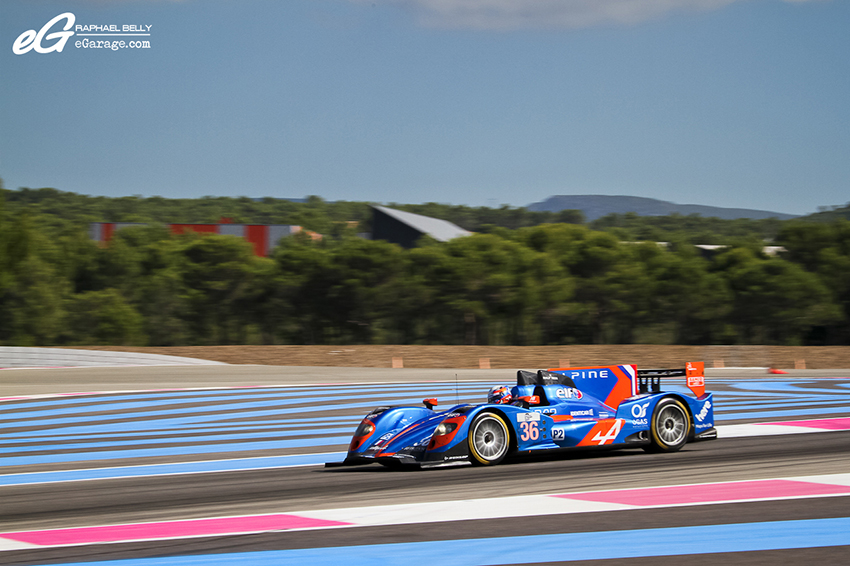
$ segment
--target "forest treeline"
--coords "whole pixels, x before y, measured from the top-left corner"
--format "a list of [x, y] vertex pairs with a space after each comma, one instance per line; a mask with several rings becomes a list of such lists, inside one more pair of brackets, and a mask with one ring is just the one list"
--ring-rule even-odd
[[[215, 199], [192, 199], [197, 211], [180, 210], [172, 198], [158, 204], [150, 199], [107, 199], [60, 193], [33, 198], [38, 191], [1, 191], [0, 196], [0, 345], [382, 344], [462, 344], [517, 345], [593, 343], [724, 344], [848, 344], [850, 339], [850, 222], [840, 219], [828, 222], [775, 221], [773, 243], [788, 250], [776, 258], [762, 254], [762, 232], [769, 223], [748, 224], [695, 217], [654, 218], [651, 225], [670, 238], [640, 242], [615, 231], [647, 230], [642, 220], [626, 215], [608, 220], [608, 227], [565, 219], [514, 227], [483, 221], [484, 232], [443, 243], [425, 239], [414, 250], [357, 237], [350, 221], [368, 216], [368, 204], [248, 200], [242, 210]], [[321, 242], [298, 236], [284, 239], [269, 258], [255, 257], [248, 242], [229, 236], [171, 235], [162, 222], [216, 222], [222, 215], [239, 222], [297, 223], [327, 235]], [[89, 220], [143, 221], [151, 224], [120, 230], [107, 247], [96, 244], [87, 235]], [[729, 248], [704, 258], [686, 234], [703, 229]]]
[[[107, 197], [82, 195], [49, 188], [6, 191], [0, 188], [9, 209], [29, 212], [54, 228], [100, 222], [218, 223], [224, 217], [235, 223], [254, 224], [295, 224], [324, 235], [337, 236], [353, 227], [356, 232], [371, 232], [371, 203], [343, 201], [330, 202], [316, 196], [295, 200], [273, 198], [225, 197], [205, 197], [193, 199], [175, 199], [159, 197]], [[548, 223], [568, 223], [585, 225], [595, 230], [610, 232], [622, 241], [685, 241], [696, 244], [725, 244], [734, 239], [764, 240], [776, 237], [783, 222], [776, 219], [753, 220], [749, 219], [726, 220], [696, 215], [683, 216], [678, 214], [662, 217], [642, 217], [633, 213], [608, 215], [587, 224], [581, 211], [535, 212], [523, 207], [502, 206], [497, 208], [450, 205], [437, 203], [411, 204], [388, 203], [389, 207], [449, 221], [469, 231], [489, 233], [503, 229], [513, 230]]]

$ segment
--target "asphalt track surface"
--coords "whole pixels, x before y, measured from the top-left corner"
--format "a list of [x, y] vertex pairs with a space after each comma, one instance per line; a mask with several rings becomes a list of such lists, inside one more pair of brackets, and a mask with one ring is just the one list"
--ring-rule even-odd
[[[2, 532], [265, 514], [392, 504], [411, 504], [541, 494], [755, 480], [850, 473], [850, 431], [732, 438], [689, 444], [680, 453], [656, 455], [638, 451], [595, 451], [523, 458], [492, 468], [467, 467], [398, 473], [375, 466], [352, 468], [293, 467], [0, 486], [0, 528]], [[152, 564], [176, 564], [194, 555], [196, 564], [214, 563], [220, 556], [246, 557], [244, 563], [284, 563], [277, 551], [319, 549], [327, 554], [303, 555], [303, 560], [344, 562], [353, 547], [394, 544], [407, 553], [413, 544], [424, 543], [422, 560], [452, 563], [439, 553], [450, 548], [478, 552], [476, 544], [492, 546], [526, 543], [521, 537], [574, 534], [580, 538], [562, 540], [563, 562], [573, 556], [569, 545], [608, 534], [624, 540], [651, 539], [656, 546], [669, 547], [671, 556], [652, 555], [564, 562], [571, 564], [798, 564], [806, 561], [847, 565], [850, 537], [847, 523], [822, 522], [850, 518], [850, 495], [532, 516], [247, 534], [0, 551], [0, 564], [63, 564], [100, 561], [157, 558]], [[0, 397], [62, 393], [151, 391], [159, 389], [248, 387], [267, 388], [284, 385], [294, 389], [276, 389], [291, 400], [300, 385], [315, 386], [317, 391], [362, 395], [362, 404], [382, 405], [386, 391], [354, 384], [403, 384], [418, 393], [420, 389], [458, 389], [460, 398], [482, 396], [488, 382], [510, 382], [510, 372], [494, 370], [394, 370], [233, 366], [210, 368], [159, 368], [19, 370], [0, 372]], [[848, 417], [848, 372], [800, 372], [768, 378], [762, 372], [728, 370], [706, 387], [717, 394], [718, 421], [735, 424], [807, 418]], [[840, 530], [820, 547], [740, 551], [734, 541], [747, 538], [747, 528], [776, 521], [776, 529], [788, 529], [789, 536], [807, 525], [826, 525], [822, 528]], [[34, 459], [13, 467], [0, 453], [0, 475], [67, 471], [73, 469], [213, 458], [198, 454], [143, 455], [137, 460], [42, 462], [36, 458], [74, 452], [50, 449], [35, 452]], [[683, 539], [706, 532], [714, 543], [708, 552], [677, 551]], [[322, 415], [339, 418], [343, 429], [369, 409], [335, 409]], [[290, 449], [290, 454], [341, 451], [347, 441], [318, 448], [307, 445]], [[104, 418], [116, 415], [95, 404], [103, 395], [75, 397]], [[224, 452], [232, 458], [266, 456], [272, 449]], [[11, 400], [0, 405], [8, 422], [19, 402]], [[144, 417], [113, 418], [118, 425], [138, 425]], [[55, 400], [66, 401], [69, 397], [46, 397], [41, 401], [49, 412]], [[454, 545], [426, 546], [430, 541], [462, 541]], [[735, 378], [751, 385], [742, 393], [734, 384]], [[522, 562], [506, 552], [504, 564]], [[771, 398], [771, 392], [785, 390], [786, 396]], [[310, 405], [310, 393], [296, 405]], [[179, 410], [188, 410], [188, 403], [174, 405]], [[727, 533], [743, 532], [737, 539]], [[441, 383], [414, 385], [431, 380]], [[24, 435], [33, 431], [19, 426]]]

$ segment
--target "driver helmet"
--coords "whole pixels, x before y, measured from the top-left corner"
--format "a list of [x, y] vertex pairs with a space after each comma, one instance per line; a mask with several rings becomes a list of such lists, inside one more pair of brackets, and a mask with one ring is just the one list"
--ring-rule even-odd
[[493, 386], [488, 394], [488, 402], [495, 404], [507, 404], [511, 402], [513, 398], [509, 388], [505, 386]]

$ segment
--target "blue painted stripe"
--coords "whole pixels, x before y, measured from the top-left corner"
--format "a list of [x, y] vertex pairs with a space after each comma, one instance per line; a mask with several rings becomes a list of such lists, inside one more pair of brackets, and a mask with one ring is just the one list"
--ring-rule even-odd
[[[227, 426], [210, 427], [206, 425], [182, 426], [178, 428], [153, 431], [127, 431], [126, 437], [140, 437], [170, 434], [180, 434], [180, 440], [192, 440], [185, 434], [225, 432], [244, 432], [247, 437], [254, 433], [269, 430], [295, 430], [320, 424], [349, 425], [360, 423], [362, 416], [353, 416], [319, 417], [304, 419], [287, 419], [279, 422], [271, 421], [258, 421], [234, 423]], [[113, 433], [94, 432], [87, 434], [56, 435], [54, 431], [28, 431], [2, 435], [2, 445], [7, 446], [40, 442], [63, 442], [75, 440], [95, 440], [120, 436]]]
[[[154, 446], [160, 444], [166, 444], [181, 443], [181, 447], [188, 447], [209, 442], [258, 439], [267, 438], [284, 438], [296, 436], [314, 436], [318, 433], [324, 437], [328, 435], [336, 435], [353, 434], [354, 430], [350, 427], [331, 428], [327, 427], [311, 427], [295, 430], [277, 430], [273, 431], [232, 434], [186, 436], [152, 439], [121, 440], [115, 439], [100, 442], [64, 443], [53, 445], [44, 444], [27, 446], [17, 445], [0, 449], [4, 465], [7, 458], [13, 458], [17, 455], [33, 452], [42, 452], [59, 449], [64, 450], [77, 450], [84, 451], [98, 448], [142, 446]], [[231, 444], [218, 444], [217, 446], [231, 446]], [[252, 444], [269, 444], [265, 442], [258, 442]]]
[[806, 408], [794, 410], [762, 411], [749, 411], [734, 413], [719, 412], [715, 414], [715, 420], [721, 422], [726, 420], [743, 419], [759, 419], [763, 420], [768, 418], [785, 417], [794, 417], [838, 414], [839, 415], [850, 414], [850, 408], [846, 407], [835, 407], [831, 408]]
[[[221, 425], [230, 424], [237, 426], [243, 423], [243, 418], [279, 417], [281, 423], [290, 415], [297, 415], [315, 413], [320, 413], [330, 410], [354, 409], [374, 408], [376, 404], [373, 400], [359, 403], [351, 403], [329, 406], [320, 404], [316, 406], [292, 408], [278, 408], [262, 410], [244, 411], [237, 414], [224, 413], [208, 415], [195, 415], [179, 417], [166, 417], [148, 420], [135, 420], [123, 422], [112, 422], [119, 417], [100, 422], [89, 420], [84, 423], [76, 423], [63, 427], [55, 428], [50, 431], [54, 434], [59, 431], [71, 433], [98, 433], [117, 432], [133, 433], [138, 431], [171, 429], [203, 423], [207, 426], [213, 423]], [[276, 421], [265, 421], [266, 424]], [[128, 417], [122, 415], [121, 420]]]
[[[835, 392], [834, 390], [825, 388], [821, 389], [810, 388], [801, 386], [819, 382], [816, 378], [809, 380], [801, 380], [797, 381], [779, 380], [766, 382], [760, 381], [732, 381], [728, 384], [734, 389], [746, 391], [751, 391], [765, 393], [775, 393], [779, 392], [794, 393], [826, 393]], [[829, 383], [833, 383], [832, 379]]]
[[[117, 396], [100, 397], [94, 405], [91, 398], [78, 411], [130, 410], [125, 413], [85, 416], [76, 411], [65, 419], [48, 410], [7, 414], [17, 426], [50, 425], [41, 429], [2, 434], [0, 454], [16, 454], [2, 459], [2, 465], [23, 465], [173, 455], [168, 449], [156, 449], [155, 445], [173, 442], [189, 442], [197, 445], [181, 447], [179, 454], [209, 454], [226, 451], [343, 445], [349, 440], [346, 427], [358, 421], [362, 414], [328, 417], [307, 415], [321, 413], [330, 409], [354, 413], [362, 408], [371, 408], [378, 404], [420, 404], [417, 395], [425, 393], [455, 398], [454, 383], [352, 385], [342, 389], [338, 386], [324, 386], [306, 395], [316, 403], [295, 408], [294, 403], [304, 403], [306, 388], [290, 388], [291, 394], [281, 399], [286, 387], [242, 390], [237, 389], [167, 392], [153, 392], [144, 395], [148, 403], [113, 403]], [[718, 423], [735, 419], [761, 419], [850, 414], [847, 393], [797, 386], [814, 382], [809, 380], [789, 382], [729, 382], [739, 387], [756, 390], [716, 393]], [[212, 404], [178, 409], [163, 409], [174, 402]], [[481, 382], [458, 385], [460, 392], [482, 389]], [[52, 403], [81, 400], [59, 398], [37, 402], [44, 407]], [[170, 438], [145, 440], [144, 435], [176, 435]], [[329, 428], [305, 429], [308, 423], [321, 423]], [[29, 451], [40, 452], [54, 451], [51, 455], [26, 456]], [[81, 452], [60, 455], [55, 451], [69, 449]], [[186, 437], [186, 432], [208, 433], [204, 436]], [[45, 419], [36, 422], [26, 417], [45, 415]], [[263, 438], [281, 438], [274, 442], [252, 441]], [[296, 435], [314, 437], [310, 439], [285, 439]], [[117, 449], [100, 452], [90, 451], [97, 447]], [[227, 444], [196, 444], [226, 440]], [[831, 395], [810, 395], [815, 390]], [[764, 391], [774, 386], [782, 392]], [[26, 446], [35, 442], [45, 443], [40, 446]], [[800, 408], [818, 402], [821, 406]], [[66, 408], [56, 407], [60, 412], [71, 412]], [[120, 447], [136, 447], [124, 451]], [[157, 407], [161, 409], [139, 411]]]
[[[81, 393], [67, 396], [58, 395], [46, 398], [1, 400], [7, 410], [30, 409], [45, 407], [152, 399], [191, 397], [203, 395], [216, 396], [223, 398], [231, 397], [235, 394], [247, 393], [259, 395], [323, 394], [339, 391], [341, 387], [373, 392], [396, 392], [407, 389], [432, 389], [436, 386], [450, 387], [454, 393], [456, 384], [449, 382], [416, 382], [411, 383], [376, 384], [372, 385], [348, 385], [342, 384], [322, 386], [288, 386], [284, 385], [262, 388], [238, 387], [214, 389], [206, 389], [202, 388], [176, 391], [155, 391], [126, 394], [110, 392]], [[484, 382], [460, 382], [457, 386], [458, 391], [485, 391], [490, 387]]]
[[[436, 563], [442, 566], [491, 566], [509, 564], [669, 556], [726, 552], [744, 552], [837, 546], [850, 544], [850, 518], [837, 518], [634, 530], [404, 543], [239, 553], [147, 558], [110, 561], [113, 566], [186, 566], [265, 565], [344, 564], [348, 566], [408, 566], [412, 564]], [[77, 565], [102, 563], [90, 562]]]
[[734, 409], [747, 408], [759, 409], [763, 408], [770, 409], [775, 409], [788, 407], [811, 406], [831, 406], [850, 403], [850, 396], [845, 397], [819, 398], [803, 398], [791, 400], [785, 399], [759, 400], [757, 403], [751, 400], [739, 401], [735, 401], [729, 400], [721, 396], [716, 398], [722, 400], [724, 407], [730, 410]]
[[134, 418], [134, 415], [116, 415], [99, 421], [93, 418], [81, 419], [77, 422], [56, 423], [67, 425], [52, 430], [53, 434], [58, 430], [65, 430], [76, 433], [87, 432], [129, 432], [141, 430], [158, 430], [164, 428], [174, 428], [186, 425], [202, 423], [216, 423], [223, 424], [231, 421], [236, 426], [243, 418], [278, 417], [283, 417], [287, 415], [325, 412], [329, 410], [356, 409], [373, 408], [377, 403], [373, 400], [359, 403], [349, 403], [330, 406], [318, 404], [312, 407], [282, 408], [277, 403], [276, 408], [259, 410], [245, 410], [238, 413], [223, 412], [211, 414], [198, 414], [197, 410], [187, 416], [175, 417], [166, 412], [160, 415], [161, 418], [146, 420], [132, 420], [125, 422], [115, 422]]
[[354, 415], [312, 417], [304, 418], [290, 418], [255, 420], [243, 420], [228, 422], [212, 427], [210, 423], [190, 424], [183, 424], [174, 427], [158, 426], [151, 429], [147, 426], [143, 426], [146, 421], [139, 421], [137, 426], [129, 427], [125, 430], [116, 431], [102, 428], [96, 425], [85, 427], [76, 426], [72, 428], [74, 434], [62, 433], [65, 429], [61, 428], [45, 430], [23, 431], [12, 433], [4, 433], [0, 438], [7, 439], [34, 441], [56, 440], [56, 441], [118, 436], [125, 432], [127, 436], [136, 436], [166, 434], [170, 433], [181, 434], [186, 433], [243, 430], [257, 430], [267, 428], [288, 428], [301, 427], [318, 423], [359, 423], [363, 417], [362, 413]]
[[[121, 412], [136, 409], [152, 409], [156, 407], [167, 407], [171, 405], [200, 404], [205, 404], [204, 407], [189, 408], [192, 410], [209, 410], [219, 408], [226, 409], [232, 406], [238, 401], [249, 400], [287, 402], [304, 402], [315, 395], [306, 394], [302, 397], [295, 394], [291, 394], [281, 391], [277, 395], [263, 394], [247, 394], [210, 396], [197, 394], [191, 397], [178, 399], [168, 398], [147, 399], [136, 401], [118, 401], [111, 399], [99, 399], [86, 407], [72, 406], [60, 406], [56, 404], [43, 409], [21, 410], [6, 413], [7, 417], [0, 421], [4, 423], [27, 419], [40, 419], [46, 417], [55, 417], [68, 414], [83, 415], [107, 411]], [[37, 425], [40, 421], [35, 421], [31, 424]]]
[[224, 472], [314, 465], [322, 465], [327, 462], [343, 461], [346, 452], [330, 452], [328, 453], [278, 456], [211, 461], [174, 463], [151, 465], [60, 471], [0, 475], [0, 486], [10, 486], [58, 482], [141, 477], [194, 473]]
[[189, 455], [194, 454], [212, 454], [226, 452], [253, 451], [258, 450], [281, 450], [295, 448], [303, 448], [340, 445], [347, 446], [351, 439], [351, 434], [342, 436], [289, 440], [248, 442], [240, 443], [215, 444], [196, 446], [158, 447], [160, 448], [88, 452], [64, 454], [50, 454], [30, 456], [9, 457], [3, 456], [2, 465], [7, 467], [26, 465], [34, 465], [73, 462], [134, 458]]
[[[27, 421], [27, 426], [36, 426], [82, 422], [89, 420], [108, 419], [108, 415], [97, 415], [91, 414], [107, 411], [119, 411], [131, 409], [143, 409], [142, 411], [121, 413], [121, 418], [142, 418], [162, 415], [204, 412], [228, 412], [267, 406], [281, 406], [303, 404], [312, 399], [322, 403], [360, 399], [373, 399], [375, 394], [366, 392], [360, 394], [352, 391], [342, 395], [327, 395], [319, 397], [313, 395], [299, 396], [294, 394], [270, 398], [264, 396], [259, 400], [248, 402], [230, 402], [234, 400], [254, 399], [254, 396], [232, 396], [228, 398], [212, 398], [205, 396], [188, 399], [175, 400], [149, 401], [142, 403], [103, 403], [83, 408], [50, 409], [35, 411], [24, 411], [16, 413], [8, 413], [9, 418], [0, 419], [0, 428], [19, 427], [21, 421]], [[418, 395], [439, 395], [448, 394], [446, 389], [423, 389], [418, 391], [388, 392], [387, 397], [400, 401], [417, 399]], [[178, 404], [211, 402], [216, 403], [205, 406], [158, 410], [143, 410], [148, 408]], [[73, 414], [75, 417], [55, 418], [63, 414]]]

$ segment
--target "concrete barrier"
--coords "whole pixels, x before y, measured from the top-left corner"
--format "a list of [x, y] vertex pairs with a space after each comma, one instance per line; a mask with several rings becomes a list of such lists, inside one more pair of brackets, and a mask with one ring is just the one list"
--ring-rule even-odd
[[0, 347], [0, 368], [64, 367], [105, 367], [128, 366], [185, 365], [226, 365], [222, 362], [177, 356], [131, 352], [100, 351], [77, 349], [22, 347]]

